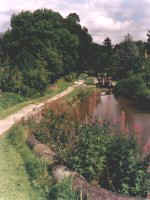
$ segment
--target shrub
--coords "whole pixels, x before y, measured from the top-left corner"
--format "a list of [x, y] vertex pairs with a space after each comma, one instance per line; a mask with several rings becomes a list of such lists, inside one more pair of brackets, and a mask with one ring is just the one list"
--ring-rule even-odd
[[41, 122], [36, 125], [38, 126], [31, 131], [36, 134], [37, 138], [50, 145], [57, 154], [56, 162], [59, 164], [63, 164], [72, 170], [79, 172], [82, 175], [89, 181], [95, 181], [105, 188], [122, 194], [126, 194], [135, 196], [137, 195], [145, 197], [147, 193], [150, 189], [149, 184], [150, 175], [147, 171], [149, 163], [148, 157], [143, 160], [141, 158], [141, 153], [136, 141], [135, 138], [120, 134], [121, 135], [114, 135], [108, 125], [105, 124], [101, 126], [97, 123], [93, 124], [76, 124], [71, 121], [63, 115], [57, 116], [51, 112], [46, 112], [44, 118]]
[[127, 97], [131, 99], [135, 100], [136, 104], [141, 106], [142, 108], [147, 107], [149, 107], [150, 97], [150, 91], [147, 87], [146, 84], [143, 79], [142, 76], [138, 75], [133, 75], [128, 78], [129, 79], [124, 79], [118, 82], [114, 89], [114, 94], [117, 96], [122, 96]]
[[104, 169], [106, 166], [106, 154], [108, 149], [108, 145], [111, 141], [112, 138], [108, 130], [108, 128], [104, 127], [106, 126], [100, 127], [97, 125], [86, 125], [77, 130], [80, 132], [78, 137], [78, 141], [76, 146], [74, 150], [68, 154], [66, 159], [66, 163], [68, 167], [76, 171], [77, 171], [85, 177], [88, 181], [95, 180], [95, 179], [99, 181]]
[[121, 136], [115, 136], [113, 137], [111, 142], [108, 146], [108, 149], [106, 157], [106, 168], [104, 169], [102, 177], [100, 181], [101, 186], [118, 193], [130, 195], [135, 196], [141, 196], [146, 197], [147, 193], [150, 188], [149, 187], [149, 183], [150, 174], [147, 173], [147, 169], [149, 164], [148, 160], [143, 161], [140, 159], [141, 155], [136, 141], [134, 137], [128, 136], [130, 137], [123, 136], [119, 135]]
[[127, 97], [134, 98], [141, 96], [147, 95], [147, 88], [145, 83], [141, 76], [137, 75], [138, 76], [135, 76], [131, 75], [133, 76], [128, 77], [130, 78], [124, 79], [118, 82], [114, 90], [115, 95], [119, 95]]
[[80, 196], [79, 193], [73, 191], [72, 186], [71, 180], [67, 179], [66, 179], [60, 183], [55, 185], [51, 187], [49, 194], [49, 198], [47, 199], [52, 200], [61, 200], [59, 199], [64, 200], [80, 200]]
[[8, 108], [12, 106], [22, 102], [25, 101], [25, 98], [19, 95], [20, 94], [10, 93], [2, 93], [0, 97], [0, 110], [3, 110]]
[[150, 175], [147, 173], [148, 163], [140, 160], [140, 151], [137, 144], [136, 140], [132, 137], [113, 135], [110, 134], [110, 129], [105, 125], [101, 127], [97, 125], [86, 125], [81, 128], [79, 137], [78, 142], [74, 150], [70, 153], [66, 159], [66, 164], [72, 169], [79, 172], [81, 174], [89, 181], [95, 180], [98, 181], [101, 186], [114, 192], [136, 196], [146, 196], [149, 189], [149, 181]]

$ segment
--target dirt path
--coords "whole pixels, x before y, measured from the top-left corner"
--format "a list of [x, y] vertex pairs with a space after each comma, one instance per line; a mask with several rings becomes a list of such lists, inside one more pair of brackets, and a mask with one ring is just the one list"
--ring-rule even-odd
[[12, 114], [4, 119], [0, 120], [0, 135], [4, 134], [7, 131], [17, 122], [21, 120], [23, 118], [27, 118], [27, 117], [40, 111], [43, 106], [47, 103], [49, 103], [58, 99], [70, 93], [77, 87], [78, 87], [84, 83], [84, 82], [85, 81], [81, 80], [77, 82], [75, 82], [74, 86], [69, 87], [69, 88], [55, 96], [41, 103], [37, 104], [31, 104], [25, 107], [19, 111], [13, 114]]

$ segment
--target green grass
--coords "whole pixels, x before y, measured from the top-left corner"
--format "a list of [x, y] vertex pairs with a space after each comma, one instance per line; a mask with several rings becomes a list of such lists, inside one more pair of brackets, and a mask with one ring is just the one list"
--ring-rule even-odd
[[24, 161], [21, 156], [14, 147], [13, 145], [10, 145], [9, 140], [8, 142], [7, 138], [2, 138], [0, 141], [0, 199], [3, 200], [42, 200], [39, 193], [33, 189], [33, 188], [30, 183], [28, 175], [24, 166]]
[[7, 200], [56, 200], [60, 199], [65, 200], [78, 200], [80, 199], [78, 194], [72, 190], [71, 181], [67, 180], [59, 184], [56, 184], [52, 177], [50, 166], [48, 167], [47, 161], [42, 160], [35, 155], [26, 143], [26, 139], [28, 134], [28, 130], [24, 125], [18, 124], [13, 127], [0, 141], [0, 175], [1, 179], [0, 190], [0, 199]]
[[26, 143], [27, 133], [26, 128], [21, 125], [16, 125], [7, 133], [5, 137], [0, 139], [0, 178], [1, 182], [0, 187], [0, 199], [7, 200], [45, 200], [47, 199], [46, 195], [48, 190], [51, 185], [52, 181], [51, 179], [51, 175], [48, 171], [48, 164], [46, 161], [42, 160], [35, 155]]
[[72, 82], [68, 82], [63, 79], [61, 79], [56, 82], [57, 87], [54, 89], [48, 88], [44, 95], [40, 97], [32, 98], [25, 98], [17, 94], [11, 93], [2, 93], [0, 97], [0, 119], [2, 119], [6, 117], [11, 114], [16, 112], [22, 108], [30, 104], [36, 104], [40, 103], [40, 102], [52, 97], [61, 92], [65, 90], [65, 89], [73, 84]]
[[67, 100], [68, 103], [76, 102], [84, 100], [86, 98], [92, 94], [92, 92], [96, 89], [92, 87], [84, 87], [80, 86], [82, 87], [77, 88], [69, 94], [63, 98], [66, 100]]

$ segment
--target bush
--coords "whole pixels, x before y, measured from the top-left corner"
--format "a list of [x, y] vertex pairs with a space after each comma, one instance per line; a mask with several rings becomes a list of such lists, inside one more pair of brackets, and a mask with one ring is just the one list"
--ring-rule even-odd
[[81, 128], [79, 137], [78, 142], [74, 150], [70, 153], [66, 159], [66, 163], [68, 167], [78, 172], [84, 176], [88, 181], [96, 180], [101, 186], [114, 192], [135, 196], [139, 195], [140, 196], [146, 197], [147, 193], [149, 189], [149, 181], [150, 175], [147, 173], [148, 163], [140, 160], [140, 151], [138, 147], [137, 143], [135, 139], [131, 137], [123, 136], [111, 135], [110, 129], [105, 125], [101, 127], [97, 125], [86, 125]]
[[75, 124], [67, 119], [63, 115], [59, 116], [54, 115], [50, 112], [47, 112], [44, 117], [46, 117], [40, 123], [36, 125], [32, 131], [38, 138], [44, 142], [50, 145], [57, 154], [56, 163], [65, 165], [72, 170], [79, 172], [82, 175], [89, 181], [95, 181], [105, 188], [122, 194], [126, 194], [135, 196], [139, 195], [145, 197], [147, 193], [150, 189], [149, 185], [150, 175], [147, 171], [149, 163], [148, 157], [141, 161], [141, 153], [136, 141], [135, 138], [126, 136], [121, 134], [119, 135], [113, 135], [111, 129], [105, 124], [101, 126], [97, 124], [86, 125], [79, 125]]
[[61, 200], [59, 199], [64, 200], [80, 200], [80, 195], [76, 192], [73, 191], [72, 186], [71, 180], [67, 179], [62, 182], [51, 187], [49, 194], [49, 198], [47, 199], [52, 200]]
[[142, 76], [138, 75], [133, 75], [128, 78], [129, 79], [124, 79], [118, 82], [114, 89], [114, 94], [117, 96], [122, 96], [127, 97], [134, 100], [137, 104], [138, 105], [147, 107], [149, 106], [150, 98], [150, 91], [147, 87], [146, 84], [143, 79]]
[[137, 196], [141, 196], [146, 197], [147, 193], [148, 192], [150, 188], [149, 187], [150, 182], [149, 180], [150, 176], [147, 172], [148, 167], [149, 163], [148, 160], [145, 162], [140, 159], [141, 155], [136, 141], [134, 137], [128, 136], [130, 137], [122, 136], [114, 136], [110, 144], [109, 144], [107, 153], [106, 158], [106, 167], [104, 170], [102, 177], [100, 181], [101, 186], [106, 188], [114, 192], [115, 192], [128, 195]]
[[17, 104], [25, 101], [25, 98], [19, 95], [20, 94], [10, 93], [2, 93], [0, 97], [0, 110], [3, 110], [8, 108]]
[[81, 174], [89, 181], [95, 180], [95, 178], [98, 182], [103, 173], [103, 171], [106, 166], [106, 155], [108, 148], [108, 144], [112, 141], [112, 137], [109, 133], [108, 128], [104, 127], [106, 126], [100, 127], [97, 125], [86, 125], [82, 127], [81, 127], [79, 131], [80, 133], [79, 132], [78, 142], [74, 150], [67, 155], [66, 162], [69, 168], [79, 172]]

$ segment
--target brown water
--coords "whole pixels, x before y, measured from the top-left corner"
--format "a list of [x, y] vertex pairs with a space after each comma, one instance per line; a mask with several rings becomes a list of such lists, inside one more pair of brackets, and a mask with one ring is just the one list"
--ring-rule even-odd
[[127, 134], [135, 134], [144, 152], [150, 152], [150, 113], [145, 113], [137, 110], [133, 104], [134, 103], [132, 103], [126, 99], [120, 98], [121, 99], [116, 99], [113, 95], [101, 96], [100, 94], [94, 93], [94, 94], [78, 105], [77, 113], [76, 117], [81, 120], [85, 119], [88, 115], [92, 115], [92, 118], [96, 119], [100, 122], [98, 123], [103, 123], [103, 121], [107, 121], [108, 122], [114, 127], [118, 130], [118, 129]]

